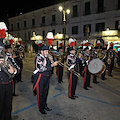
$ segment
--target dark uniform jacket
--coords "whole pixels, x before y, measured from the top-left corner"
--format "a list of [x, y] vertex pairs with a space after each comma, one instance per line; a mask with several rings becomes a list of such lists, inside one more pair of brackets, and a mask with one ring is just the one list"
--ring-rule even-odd
[[38, 54], [35, 59], [35, 70], [38, 70], [39, 73], [46, 76], [50, 76], [50, 71], [52, 70], [51, 63], [49, 59], [40, 54]]
[[79, 58], [76, 57], [76, 55], [71, 54], [67, 56], [67, 63], [68, 67], [72, 67], [70, 66], [75, 65], [73, 69], [78, 72], [78, 71]]
[[[4, 83], [2, 84], [8, 83], [12, 81], [12, 78], [9, 76], [8, 75], [1, 67], [0, 69], [0, 83]], [[13, 58], [8, 57], [8, 58], [11, 62], [16, 70], [14, 74], [15, 74], [20, 71], [20, 69], [16, 63], [15, 62]]]

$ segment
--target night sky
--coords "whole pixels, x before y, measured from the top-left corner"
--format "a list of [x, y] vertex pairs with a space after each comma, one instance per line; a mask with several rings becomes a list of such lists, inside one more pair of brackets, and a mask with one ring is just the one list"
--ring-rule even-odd
[[20, 15], [20, 12], [24, 13], [34, 10], [39, 9], [43, 7], [50, 6], [48, 5], [56, 4], [56, 3], [65, 1], [67, 0], [39, 0], [39, 2], [35, 0], [29, 1], [24, 1], [26, 0], [22, 1], [23, 0], [14, 2], [10, 1], [5, 1], [1, 2], [4, 4], [0, 4], [0, 21], [4, 21], [7, 22], [7, 18], [18, 15], [19, 13]]

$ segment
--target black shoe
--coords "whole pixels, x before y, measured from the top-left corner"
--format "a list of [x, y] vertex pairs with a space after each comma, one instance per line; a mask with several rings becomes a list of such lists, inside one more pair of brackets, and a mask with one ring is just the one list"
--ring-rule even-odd
[[75, 97], [68, 97], [71, 99], [75, 100]]
[[47, 107], [43, 108], [48, 111], [49, 111], [53, 110]]
[[11, 96], [20, 96], [18, 94], [14, 94]]
[[99, 83], [97, 80], [96, 82], [92, 82], [95, 84]]
[[92, 86], [88, 86], [90, 88], [94, 88]]
[[43, 114], [47, 114], [44, 109], [40, 110], [39, 111]]
[[19, 82], [24, 82], [22, 80]]
[[84, 87], [85, 90], [90, 90], [86, 87]]
[[76, 98], [78, 98], [78, 96], [76, 95], [73, 96]]

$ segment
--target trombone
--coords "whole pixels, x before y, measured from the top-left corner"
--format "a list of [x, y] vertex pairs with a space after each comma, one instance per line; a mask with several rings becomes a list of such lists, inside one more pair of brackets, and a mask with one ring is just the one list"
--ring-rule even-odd
[[[69, 67], [65, 64], [59, 61], [58, 64], [63, 67], [63, 66], [66, 67], [70, 72], [71, 70], [69, 70]], [[82, 76], [77, 72], [74, 70], [73, 71], [72, 69], [72, 73], [78, 77]]]
[[[59, 59], [58, 64], [62, 67], [66, 67], [70, 72], [71, 70], [68, 69], [70, 68], [65, 64], [61, 62], [61, 55], [62, 54], [51, 51], [49, 51], [49, 54], [54, 56], [55, 57]], [[71, 71], [73, 72], [72, 73], [78, 77], [82, 76], [77, 72], [74, 70]]]

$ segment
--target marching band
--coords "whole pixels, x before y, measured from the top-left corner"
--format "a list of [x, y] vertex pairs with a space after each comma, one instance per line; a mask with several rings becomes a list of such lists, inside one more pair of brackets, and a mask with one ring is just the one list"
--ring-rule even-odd
[[[112, 71], [114, 67], [114, 61], [116, 54], [114, 50], [113, 49], [113, 43], [111, 43], [109, 49], [103, 47], [102, 49], [100, 46], [100, 42], [98, 41], [99, 44], [93, 48], [90, 49], [89, 46], [88, 41], [83, 41], [83, 45], [78, 51], [75, 46], [76, 45], [75, 41], [71, 38], [69, 40], [69, 46], [66, 52], [67, 52], [67, 56], [66, 57], [66, 53], [63, 52], [63, 47], [61, 46], [59, 47], [57, 51], [56, 51], [52, 48], [51, 50], [50, 47], [45, 45], [40, 42], [40, 46], [37, 46], [37, 50], [35, 60], [35, 70], [33, 73], [33, 91], [34, 95], [37, 95], [38, 107], [39, 111], [43, 114], [46, 114], [46, 111], [50, 111], [53, 109], [50, 109], [47, 105], [47, 98], [49, 89], [50, 77], [54, 67], [57, 67], [57, 73], [58, 83], [62, 83], [64, 80], [63, 81], [63, 76], [65, 68], [67, 68], [68, 74], [68, 96], [69, 98], [74, 100], [79, 97], [76, 94], [77, 83], [79, 78], [84, 81], [83, 82], [83, 88], [86, 90], [90, 90], [88, 89], [93, 87], [90, 84], [91, 76], [95, 84], [100, 83], [97, 81], [97, 77], [100, 76], [102, 80], [106, 80], [106, 71], [108, 71], [108, 75], [112, 77]], [[2, 101], [0, 105], [0, 120], [11, 120], [11, 114], [12, 94], [16, 96], [15, 91], [15, 83], [21, 81], [22, 83], [21, 77], [23, 65], [22, 60], [24, 57], [23, 50], [23, 46], [19, 45], [15, 47], [14, 52], [12, 49], [11, 45], [6, 45], [4, 49], [4, 45], [3, 40], [5, 38], [5, 34], [3, 37], [0, 32], [0, 47], [2, 50], [0, 49], [0, 67], [1, 65], [0, 72], [0, 91], [4, 92], [0, 92], [0, 96], [4, 97], [0, 97], [0, 101]], [[4, 51], [9, 60], [11, 61], [12, 65], [9, 63], [7, 63], [9, 67], [8, 67], [7, 71], [10, 75], [14, 75], [13, 77], [9, 76], [3, 68], [4, 55], [2, 56], [1, 57], [2, 52], [1, 51]], [[50, 35], [53, 33], [49, 33], [47, 40], [48, 39], [47, 43], [50, 45], [53, 43], [50, 40], [54, 39], [52, 34], [52, 38]], [[9, 91], [8, 94], [7, 98], [4, 91]], [[3, 113], [3, 109], [7, 109], [7, 113]], [[8, 87], [8, 88], [5, 89], [4, 87], [7, 83]], [[14, 92], [12, 93], [12, 89]], [[7, 104], [5, 103], [9, 103], [9, 105]], [[5, 69], [7, 68], [6, 66]]]

